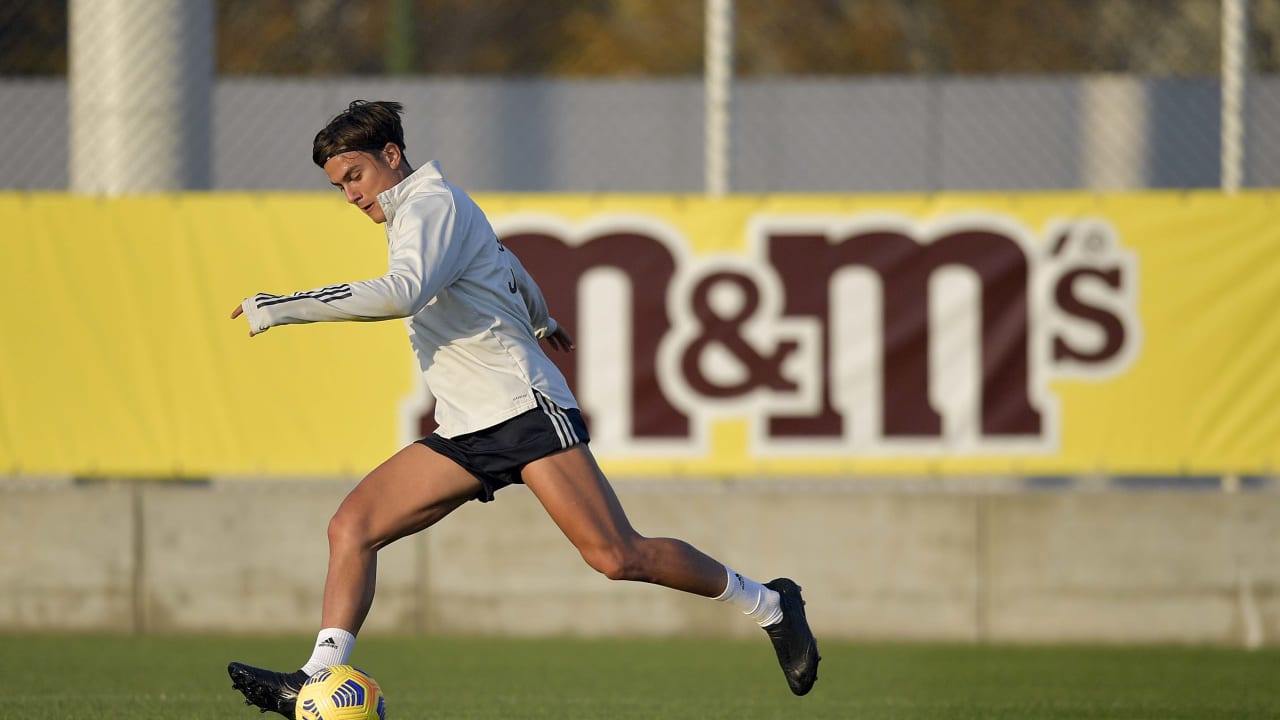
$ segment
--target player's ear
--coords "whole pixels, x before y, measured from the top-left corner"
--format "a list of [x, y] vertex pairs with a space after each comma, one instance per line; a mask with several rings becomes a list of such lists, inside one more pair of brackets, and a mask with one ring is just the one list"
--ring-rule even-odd
[[398, 169], [403, 159], [403, 154], [398, 146], [392, 142], [388, 142], [384, 147], [382, 151], [383, 158], [392, 169]]

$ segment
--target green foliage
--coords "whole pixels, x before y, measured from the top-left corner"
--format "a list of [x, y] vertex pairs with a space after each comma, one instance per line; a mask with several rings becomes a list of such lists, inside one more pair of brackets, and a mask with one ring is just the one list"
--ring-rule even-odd
[[[218, 74], [231, 76], [470, 75], [593, 77], [700, 75], [703, 66], [704, 2], [700, 0], [377, 0], [362, 2], [323, 0], [217, 0], [213, 2]], [[747, 0], [734, 1], [736, 70], [743, 76], [794, 75], [932, 75], [1124, 73], [1155, 76], [1218, 77], [1221, 17], [1217, 0]], [[67, 67], [69, 5], [67, 0], [0, 3], [0, 75], [65, 74]], [[1249, 60], [1254, 72], [1272, 74], [1280, 65], [1280, 0], [1251, 0]]]

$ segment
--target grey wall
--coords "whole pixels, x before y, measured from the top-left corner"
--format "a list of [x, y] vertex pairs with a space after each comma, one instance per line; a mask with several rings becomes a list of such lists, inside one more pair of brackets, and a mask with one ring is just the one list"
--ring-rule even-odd
[[[1219, 115], [1217, 81], [1100, 76], [1084, 78], [787, 78], [743, 80], [734, 89], [731, 189], [738, 192], [847, 192], [964, 190], [1124, 189], [1217, 187], [1219, 180]], [[220, 190], [316, 190], [328, 187], [309, 159], [313, 133], [352, 99], [399, 99], [407, 105], [407, 141], [410, 160], [439, 159], [450, 177], [474, 191], [697, 192], [703, 189], [703, 99], [700, 79], [649, 80], [457, 79], [221, 79], [214, 86], [212, 188]], [[64, 80], [0, 78], [0, 189], [65, 189], [68, 185], [68, 99]], [[1248, 82], [1245, 183], [1254, 186], [1280, 186], [1280, 126], [1271, 120], [1280, 112], [1280, 78], [1259, 75]]]
[[[995, 481], [920, 483], [895, 481], [626, 481], [616, 484], [633, 523], [644, 534], [681, 536], [736, 569], [761, 580], [788, 574], [804, 585], [811, 621], [822, 638], [1019, 642], [1280, 643], [1280, 492], [1266, 483], [1232, 494], [1215, 491], [1031, 491]], [[351, 482], [309, 481], [120, 482], [0, 481], [0, 631], [83, 630], [158, 632], [310, 632], [317, 623], [326, 556], [325, 524]], [[759, 631], [743, 617], [718, 603], [647, 585], [610, 582], [587, 568], [525, 488], [513, 486], [487, 506], [471, 502], [434, 528], [385, 549], [380, 556], [378, 595], [366, 632], [397, 633], [752, 636]]]

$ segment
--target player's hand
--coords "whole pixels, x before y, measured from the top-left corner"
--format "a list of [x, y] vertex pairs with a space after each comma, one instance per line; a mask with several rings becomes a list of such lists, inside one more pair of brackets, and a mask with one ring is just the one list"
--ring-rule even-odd
[[[234, 320], [239, 317], [243, 314], [243, 309], [242, 304], [237, 304], [231, 313], [230, 318]], [[252, 337], [256, 334], [251, 328], [248, 336]]]
[[574, 350], [576, 347], [572, 338], [562, 326], [557, 328], [554, 332], [544, 337], [544, 340], [555, 350], [566, 352]]

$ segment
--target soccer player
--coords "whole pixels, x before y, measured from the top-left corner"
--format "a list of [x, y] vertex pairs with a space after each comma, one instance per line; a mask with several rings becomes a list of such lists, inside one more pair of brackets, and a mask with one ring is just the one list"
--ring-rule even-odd
[[612, 580], [643, 581], [727, 602], [757, 622], [769, 634], [792, 693], [803, 696], [815, 683], [820, 655], [806, 618], [800, 587], [785, 577], [760, 585], [678, 539], [638, 535], [588, 448], [589, 433], [566, 381], [539, 343], [560, 352], [575, 349], [570, 334], [550, 316], [541, 291], [513, 253], [502, 245], [482, 211], [464, 191], [446, 181], [435, 161], [414, 170], [405, 156], [400, 103], [356, 101], [315, 135], [312, 158], [350, 203], [387, 230], [389, 268], [384, 276], [285, 295], [259, 294], [241, 301], [230, 316], [247, 318], [251, 337], [279, 325], [331, 321], [374, 321], [404, 318], [427, 385], [436, 402], [437, 432], [405, 447], [368, 474], [345, 498], [328, 525], [329, 556], [320, 629], [310, 658], [296, 672], [282, 673], [232, 662], [227, 669], [248, 704], [293, 718], [297, 693], [307, 677], [327, 666], [347, 663], [374, 597], [377, 551], [400, 538], [423, 531], [469, 500], [491, 501], [496, 491], [515, 482], [526, 485], [590, 566]]

